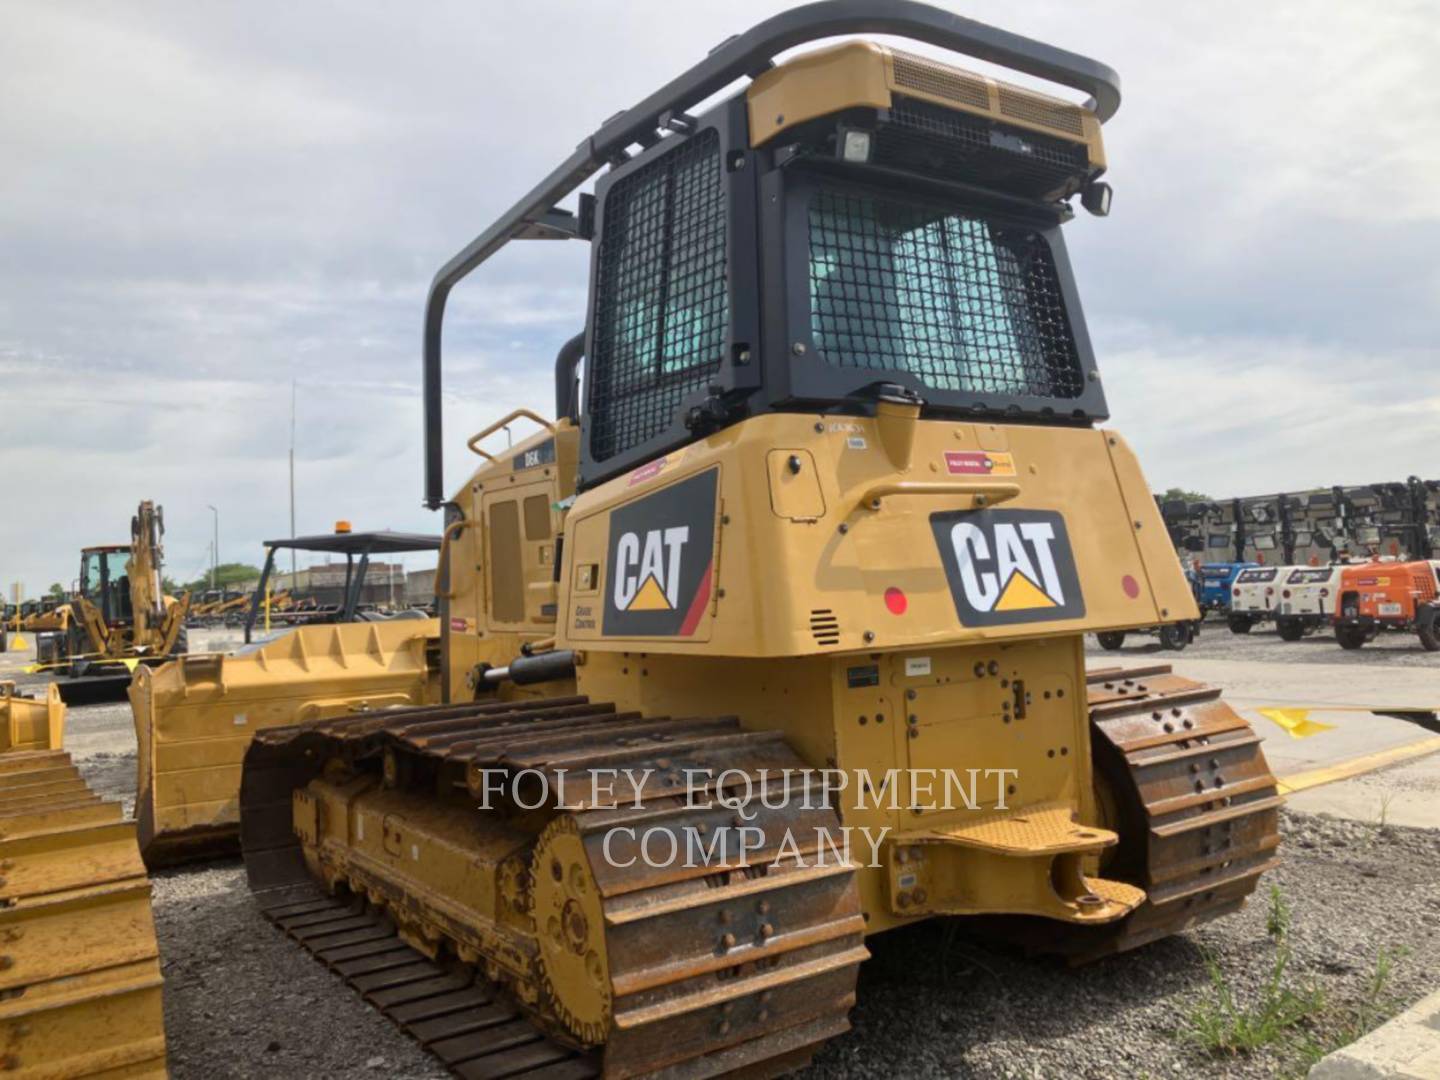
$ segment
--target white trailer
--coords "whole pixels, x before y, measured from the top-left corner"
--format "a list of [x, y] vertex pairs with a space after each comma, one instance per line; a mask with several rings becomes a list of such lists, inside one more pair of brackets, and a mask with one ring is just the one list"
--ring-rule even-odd
[[1287, 573], [1294, 567], [1258, 566], [1242, 570], [1232, 585], [1228, 626], [1232, 633], [1241, 634], [1249, 633], [1254, 626], [1275, 616], [1280, 602], [1282, 571]]
[[1288, 569], [1280, 586], [1280, 600], [1276, 620], [1278, 633], [1284, 641], [1298, 641], [1304, 634], [1333, 622], [1339, 591], [1341, 565], [1324, 566], [1300, 566]]

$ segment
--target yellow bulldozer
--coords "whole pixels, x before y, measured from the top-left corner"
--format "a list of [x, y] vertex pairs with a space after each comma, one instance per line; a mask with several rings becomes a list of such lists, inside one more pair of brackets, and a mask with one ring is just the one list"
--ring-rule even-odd
[[188, 648], [185, 624], [190, 594], [176, 598], [165, 595], [162, 586], [163, 510], [143, 500], [131, 522], [131, 541], [125, 545], [99, 545], [83, 549], [77, 592], [61, 610], [63, 617], [57, 626], [37, 638], [37, 660], [42, 667], [64, 676], [59, 682], [63, 698], [73, 703], [111, 698], [122, 699], [136, 665], [160, 663]]
[[[443, 511], [441, 703], [267, 729], [249, 743], [241, 784], [241, 832], [250, 883], [265, 914], [462, 1076], [772, 1076], [802, 1065], [823, 1041], [845, 1032], [868, 937], [933, 916], [992, 917], [1027, 945], [1080, 959], [1131, 949], [1238, 909], [1276, 858], [1278, 795], [1256, 735], [1213, 689], [1158, 668], [1086, 671], [1082, 636], [1198, 617], [1136, 457], [1112, 429], [1062, 235], [1075, 201], [1099, 217], [1110, 209], [1101, 127], [1119, 108], [1118, 77], [1101, 63], [906, 0], [828, 0], [778, 15], [735, 37], [598, 131], [438, 273], [427, 301], [424, 367], [426, 503]], [[592, 256], [586, 326], [556, 358], [556, 419], [503, 453], [469, 440], [482, 463], [449, 492], [442, 479], [440, 334], [449, 290], [514, 239], [587, 240]], [[848, 34], [897, 35], [1083, 93], [1078, 103], [863, 39], [774, 59], [795, 46]], [[571, 211], [559, 205], [599, 173]]]
[[[439, 700], [439, 623], [417, 611], [388, 616], [363, 608], [368, 587], [372, 591], [371, 556], [438, 551], [439, 536], [382, 531], [353, 532], [346, 528], [333, 534], [266, 541], [265, 566], [244, 611], [244, 647], [231, 653], [191, 653], [164, 664], [139, 668], [128, 690], [137, 735], [137, 818], [141, 851], [149, 867], [232, 853], [237, 846], [241, 763], [253, 733], [306, 720]], [[326, 601], [301, 609], [266, 616], [265, 605], [278, 554], [289, 551], [344, 556], [344, 571], [314, 599]]]

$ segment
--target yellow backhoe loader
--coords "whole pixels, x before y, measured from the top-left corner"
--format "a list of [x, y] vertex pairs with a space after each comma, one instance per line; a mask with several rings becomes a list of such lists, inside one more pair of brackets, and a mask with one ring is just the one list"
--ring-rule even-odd
[[[1137, 459], [1113, 430], [1061, 234], [1075, 200], [1100, 217], [1110, 209], [1100, 128], [1119, 108], [1118, 77], [1101, 63], [905, 0], [827, 0], [767, 19], [609, 122], [438, 273], [425, 316], [426, 503], [445, 512], [441, 589], [445, 702], [259, 731], [246, 752], [240, 826], [250, 882], [267, 916], [462, 1076], [772, 1076], [803, 1065], [821, 1042], [845, 1032], [868, 936], [934, 916], [998, 916], [1030, 945], [1081, 959], [1129, 949], [1236, 910], [1276, 860], [1278, 796], [1257, 737], [1215, 690], [1157, 668], [1086, 672], [1082, 636], [1198, 617]], [[442, 480], [440, 331], [451, 287], [514, 239], [579, 237], [592, 245], [588, 320], [556, 360], [556, 421], [503, 453], [469, 440], [483, 462], [449, 493]], [[856, 32], [902, 36], [1088, 94], [1077, 104], [891, 47], [855, 40], [772, 62], [794, 46]], [[572, 212], [558, 205], [599, 172]]]
[[83, 549], [77, 594], [67, 606], [62, 624], [37, 639], [37, 659], [42, 666], [66, 676], [58, 682], [63, 697], [71, 703], [123, 697], [137, 665], [160, 663], [188, 648], [185, 623], [189, 600], [188, 593], [177, 599], [164, 594], [162, 587], [163, 510], [144, 500], [131, 522], [131, 542], [127, 545], [102, 545]]
[[[438, 551], [440, 537], [384, 531], [344, 533], [268, 541], [265, 564], [244, 616], [244, 648], [232, 653], [192, 653], [160, 666], [140, 668], [129, 688], [138, 746], [136, 815], [142, 854], [150, 867], [234, 852], [238, 838], [240, 769], [246, 748], [254, 732], [317, 718], [439, 700], [439, 622], [416, 611], [391, 618], [361, 609], [367, 591], [371, 556]], [[273, 633], [264, 633], [265, 601], [278, 553], [289, 550], [345, 556], [345, 570], [323, 603], [293, 615], [305, 625], [276, 625]]]
[[134, 824], [124, 819], [121, 803], [102, 800], [88, 788], [62, 744], [65, 707], [53, 682], [39, 698], [23, 695], [9, 682], [0, 682], [0, 895], [0, 1032], [6, 1072], [23, 1077], [162, 1077], [166, 1076], [161, 974], [147, 878], [137, 849]]

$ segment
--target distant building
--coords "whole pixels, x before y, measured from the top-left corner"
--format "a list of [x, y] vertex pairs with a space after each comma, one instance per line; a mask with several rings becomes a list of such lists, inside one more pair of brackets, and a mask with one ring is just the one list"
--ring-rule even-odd
[[434, 583], [436, 568], [435, 567], [407, 572], [405, 587], [405, 601], [408, 606], [427, 607], [433, 604], [435, 600]]

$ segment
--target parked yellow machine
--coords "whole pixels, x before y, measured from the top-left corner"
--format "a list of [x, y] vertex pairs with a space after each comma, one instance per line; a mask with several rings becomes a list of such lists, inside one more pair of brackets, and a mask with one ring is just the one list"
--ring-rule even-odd
[[37, 660], [44, 667], [70, 677], [61, 683], [63, 697], [75, 702], [107, 696], [122, 697], [136, 665], [159, 663], [189, 647], [185, 627], [189, 601], [188, 593], [177, 599], [164, 594], [162, 587], [163, 510], [144, 500], [131, 520], [131, 539], [128, 545], [99, 545], [83, 549], [78, 589], [71, 602], [60, 609], [61, 620], [37, 641]]
[[99, 799], [88, 787], [62, 746], [65, 707], [53, 682], [39, 698], [21, 695], [12, 682], [0, 682], [0, 864], [5, 869], [0, 878], [0, 1032], [6, 1070], [19, 1077], [162, 1077], [166, 1076], [161, 977], [148, 880], [136, 846], [134, 823], [125, 820], [121, 803]]
[[192, 653], [161, 666], [138, 669], [129, 690], [138, 743], [136, 812], [141, 850], [150, 867], [234, 851], [238, 841], [240, 764], [254, 732], [303, 721], [439, 700], [438, 620], [421, 616], [386, 618], [359, 610], [371, 555], [438, 550], [438, 536], [371, 531], [268, 541], [266, 562], [246, 614], [245, 637], [248, 644], [263, 613], [264, 599], [279, 551], [295, 550], [346, 555], [347, 567], [341, 601], [313, 616], [327, 621], [286, 630], [278, 636], [231, 653]]
[[[936, 915], [1019, 915], [1028, 943], [1080, 958], [1129, 949], [1237, 909], [1275, 859], [1279, 797], [1256, 736], [1214, 690], [1157, 668], [1086, 673], [1082, 636], [1198, 617], [1137, 460], [1112, 430], [1061, 235], [1073, 197], [1101, 216], [1109, 210], [1100, 127], [1118, 108], [1118, 79], [1101, 64], [909, 1], [830, 0], [780, 15], [719, 46], [700, 64], [606, 125], [436, 276], [426, 316], [426, 501], [447, 515], [441, 568], [445, 703], [259, 731], [245, 756], [241, 832], [251, 883], [265, 912], [455, 1069], [467, 1075], [773, 1076], [804, 1064], [821, 1042], [846, 1030], [867, 935]], [[556, 422], [502, 454], [469, 442], [485, 463], [448, 497], [441, 478], [440, 345], [445, 299], [453, 285], [513, 239], [571, 236], [593, 243], [588, 325], [557, 358]], [[887, 47], [853, 42], [770, 63], [775, 54], [810, 41], [858, 31], [902, 35], [1087, 92], [1082, 106]], [[686, 111], [744, 77], [749, 84], [698, 116]], [[608, 164], [574, 214], [556, 205]]]

